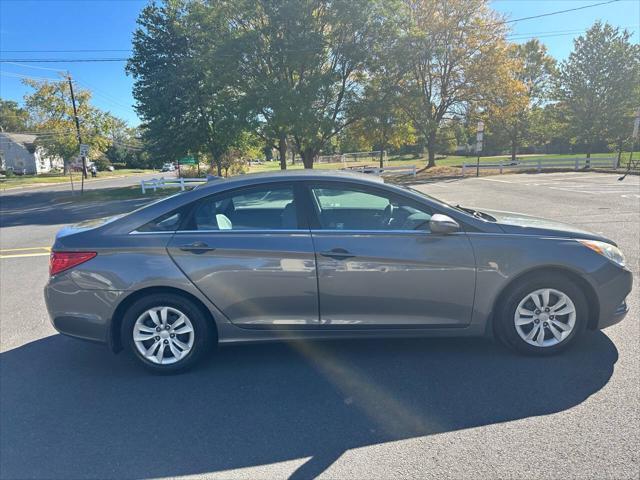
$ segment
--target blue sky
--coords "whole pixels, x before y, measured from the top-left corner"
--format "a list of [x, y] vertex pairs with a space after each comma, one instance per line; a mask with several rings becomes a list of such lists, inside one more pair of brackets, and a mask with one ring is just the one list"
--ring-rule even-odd
[[[71, 58], [103, 58], [126, 57], [131, 46], [131, 39], [137, 16], [148, 0], [0, 0], [0, 59]], [[81, 86], [93, 90], [95, 104], [137, 126], [139, 121], [132, 106], [134, 102], [131, 92], [133, 81], [124, 72], [124, 62], [86, 63], [30, 63], [26, 61], [21, 65], [0, 63], [0, 97], [20, 101], [28, 89], [21, 84], [20, 75], [56, 79], [56, 69], [70, 72]], [[559, 59], [565, 58], [572, 50], [572, 40], [598, 19], [634, 31], [633, 41], [638, 42], [640, 26], [640, 0], [622, 0], [616, 3], [513, 24], [512, 40], [522, 41], [535, 36], [546, 44], [551, 54]], [[492, 7], [513, 19], [598, 3], [603, 0], [492, 0]], [[115, 50], [110, 52], [45, 52], [45, 50], [78, 50]], [[19, 52], [19, 50], [36, 50], [40, 52]]]

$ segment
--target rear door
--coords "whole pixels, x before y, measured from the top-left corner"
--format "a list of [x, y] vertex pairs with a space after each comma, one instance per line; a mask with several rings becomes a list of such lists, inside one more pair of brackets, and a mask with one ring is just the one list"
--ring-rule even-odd
[[234, 323], [241, 326], [261, 328], [314, 326], [318, 324], [318, 302], [315, 257], [309, 229], [299, 219], [298, 199], [300, 187], [290, 183], [273, 183], [238, 189], [206, 197], [195, 204], [182, 228], [173, 237], [168, 247], [169, 253], [177, 264], [198, 288]]
[[460, 327], [469, 324], [474, 300], [475, 280], [475, 261], [470, 242], [463, 232], [446, 235], [430, 234], [427, 224], [433, 212], [431, 207], [396, 194], [385, 188], [364, 186], [355, 183], [323, 182], [308, 184], [312, 215], [312, 234], [317, 256], [318, 279], [320, 296], [320, 318], [323, 326], [348, 328], [369, 327], [405, 328], [416, 327]]

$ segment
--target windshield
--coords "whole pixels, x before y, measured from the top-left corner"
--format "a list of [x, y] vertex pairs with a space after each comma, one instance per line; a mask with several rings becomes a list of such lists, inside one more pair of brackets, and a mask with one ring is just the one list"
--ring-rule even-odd
[[439, 204], [449, 208], [456, 208], [456, 207], [442, 200], [427, 194], [415, 188], [406, 186], [398, 186], [398, 187], [406, 191], [416, 194], [420, 195], [422, 197], [426, 198], [431, 201]]
[[458, 204], [456, 205], [452, 205], [439, 199], [429, 195], [417, 189], [410, 187], [400, 186], [400, 188], [418, 194], [423, 197], [426, 198], [435, 203], [437, 203], [446, 207], [454, 209], [465, 214], [473, 216], [475, 218], [487, 221], [494, 222], [497, 220], [494, 217], [484, 212], [475, 209], [462, 206]]

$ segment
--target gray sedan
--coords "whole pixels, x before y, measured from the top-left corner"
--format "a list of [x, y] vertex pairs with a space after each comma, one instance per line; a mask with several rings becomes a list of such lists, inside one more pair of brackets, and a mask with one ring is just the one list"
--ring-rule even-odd
[[620, 321], [627, 312], [626, 297], [632, 289], [632, 275], [614, 241], [567, 225], [524, 215], [452, 206], [411, 189], [386, 184], [377, 177], [350, 173], [298, 171], [285, 173], [249, 175], [212, 181], [199, 188], [164, 199], [124, 216], [85, 223], [60, 230], [52, 248], [49, 282], [45, 289], [47, 307], [55, 329], [70, 336], [108, 344], [113, 351], [129, 350], [142, 364], [156, 371], [173, 372], [192, 366], [214, 345], [278, 340], [294, 341], [362, 337], [449, 336], [493, 336], [516, 351], [542, 356], [558, 352], [573, 344], [584, 331], [601, 329]]

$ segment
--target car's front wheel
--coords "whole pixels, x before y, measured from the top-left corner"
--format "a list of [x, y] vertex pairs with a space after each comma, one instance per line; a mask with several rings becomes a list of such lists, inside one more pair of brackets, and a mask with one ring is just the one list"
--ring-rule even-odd
[[588, 306], [584, 293], [573, 281], [561, 275], [551, 273], [537, 275], [518, 282], [506, 295], [498, 309], [496, 329], [499, 337], [506, 345], [520, 352], [539, 355], [546, 355], [556, 353], [570, 346], [586, 328], [588, 316]]
[[159, 373], [174, 373], [190, 368], [211, 348], [214, 339], [212, 335], [210, 322], [199, 308], [192, 301], [179, 295], [171, 294], [153, 294], [135, 301], [129, 308], [125, 314], [122, 327], [123, 343], [145, 367]]

